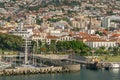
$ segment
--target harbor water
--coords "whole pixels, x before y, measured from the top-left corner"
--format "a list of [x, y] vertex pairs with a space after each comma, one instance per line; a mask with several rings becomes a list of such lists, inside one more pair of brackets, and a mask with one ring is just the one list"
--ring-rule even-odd
[[59, 73], [45, 74], [40, 74], [26, 75], [18, 75], [4, 76], [0, 76], [0, 80], [120, 80], [120, 70], [118, 69], [108, 70], [110, 71], [104, 70], [94, 70], [82, 69], [78, 72], [63, 73]]

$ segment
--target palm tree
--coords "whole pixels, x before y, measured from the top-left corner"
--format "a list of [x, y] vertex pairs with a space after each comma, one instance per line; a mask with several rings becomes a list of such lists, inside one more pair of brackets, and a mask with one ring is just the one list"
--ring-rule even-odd
[[114, 48], [110, 47], [108, 49], [109, 55], [113, 55], [111, 54], [113, 50], [113, 49]]
[[42, 44], [42, 43], [39, 39], [38, 42], [38, 52], [42, 53], [41, 52], [41, 49], [40, 51]]
[[46, 45], [47, 44], [42, 44], [40, 50], [44, 53], [46, 53], [47, 48]]
[[94, 49], [90, 52], [92, 52], [92, 60], [94, 57], [95, 49], [94, 51]]
[[37, 42], [36, 41], [32, 41], [31, 43], [32, 47], [32, 51], [33, 55], [32, 53], [33, 57], [33, 65], [35, 65], [34, 53], [35, 55], [37, 52]]
[[53, 51], [53, 55], [55, 53], [56, 49], [56, 44], [55, 40], [52, 40], [50, 46], [50, 50]]
[[32, 52], [36, 54], [37, 52], [37, 42], [36, 41], [32, 41], [31, 43], [32, 47]]

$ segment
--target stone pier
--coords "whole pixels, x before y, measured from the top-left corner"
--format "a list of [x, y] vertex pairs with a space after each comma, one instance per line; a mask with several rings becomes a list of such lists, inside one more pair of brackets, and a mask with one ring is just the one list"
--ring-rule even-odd
[[63, 71], [62, 67], [43, 67], [39, 68], [24, 68], [10, 69], [5, 69], [0, 71], [0, 75], [14, 75], [27, 74], [32, 74], [45, 73], [52, 73], [63, 72]]
[[77, 64], [76, 66], [75, 64], [73, 65], [59, 66], [43, 67], [31, 67], [33, 68], [29, 67], [23, 67], [12, 69], [6, 69], [0, 70], [0, 75], [20, 75], [33, 74], [37, 74], [50, 73], [56, 73], [67, 72], [76, 71], [80, 71], [80, 65]]

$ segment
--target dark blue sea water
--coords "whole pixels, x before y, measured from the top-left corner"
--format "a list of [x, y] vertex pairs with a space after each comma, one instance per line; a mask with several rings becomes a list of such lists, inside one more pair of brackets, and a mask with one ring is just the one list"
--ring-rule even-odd
[[120, 80], [120, 70], [109, 70], [111, 71], [102, 70], [92, 71], [94, 70], [81, 69], [81, 71], [80, 72], [66, 73], [62, 73], [48, 74], [40, 74], [28, 75], [24, 75], [10, 76], [0, 76], [0, 80]]

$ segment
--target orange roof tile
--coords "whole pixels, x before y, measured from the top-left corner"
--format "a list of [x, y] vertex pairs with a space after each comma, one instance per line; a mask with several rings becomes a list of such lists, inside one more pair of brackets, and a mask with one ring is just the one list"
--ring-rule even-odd
[[119, 37], [120, 35], [120, 34], [113, 34], [112, 37]]
[[60, 37], [49, 35], [46, 37], [50, 39], [56, 39]]

